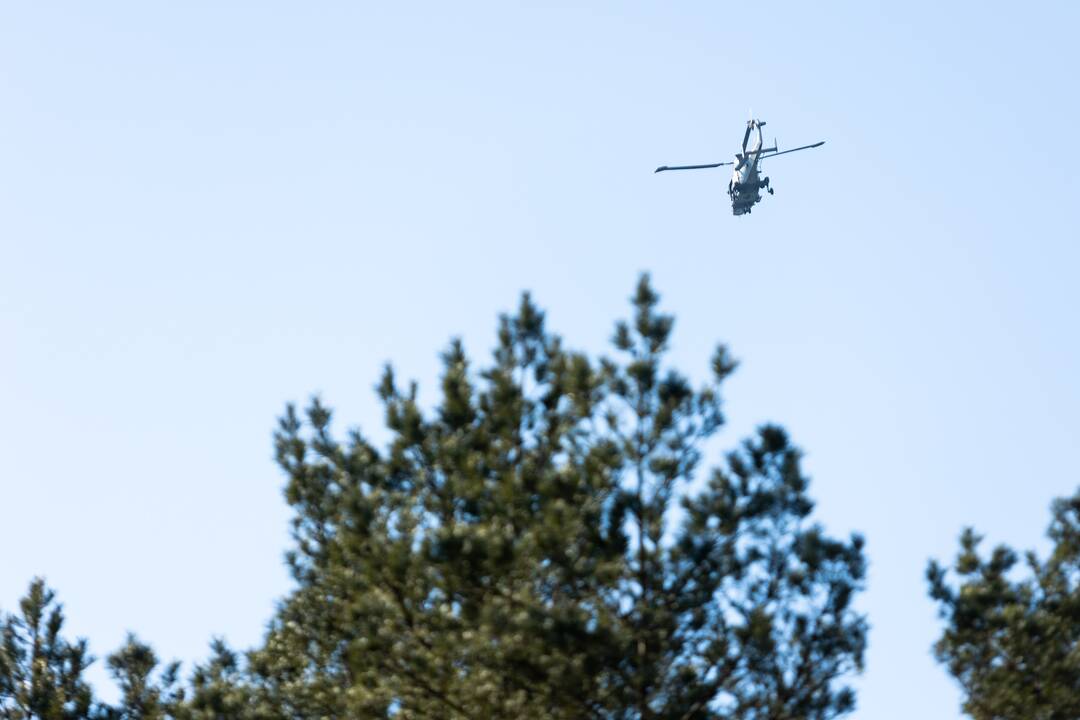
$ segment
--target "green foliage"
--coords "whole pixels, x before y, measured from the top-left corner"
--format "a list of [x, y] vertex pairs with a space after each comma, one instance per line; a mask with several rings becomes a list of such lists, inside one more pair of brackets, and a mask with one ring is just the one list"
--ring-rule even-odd
[[812, 507], [797, 451], [780, 428], [766, 426], [696, 490], [690, 484], [701, 461], [702, 444], [722, 426], [720, 384], [736, 367], [725, 348], [717, 349], [709, 381], [700, 389], [663, 363], [674, 319], [657, 311], [658, 297], [643, 277], [635, 294], [633, 320], [615, 326], [615, 357], [593, 362], [545, 330], [544, 315], [526, 294], [515, 316], [501, 317], [493, 362], [474, 373], [459, 341], [445, 352], [441, 399], [432, 413], [421, 410], [415, 385], [402, 389], [388, 368], [378, 388], [392, 440], [381, 452], [356, 431], [343, 442], [331, 435], [331, 411], [316, 399], [304, 419], [290, 406], [276, 434], [277, 458], [289, 477], [285, 495], [294, 509], [295, 548], [288, 559], [298, 586], [276, 615], [265, 644], [249, 656], [247, 690], [290, 717], [706, 719], [724, 717], [825, 719], [851, 710], [854, 696], [840, 679], [861, 668], [866, 627], [850, 604], [865, 575], [861, 538], [833, 541], [808, 520]]
[[64, 622], [62, 608], [55, 600], [55, 593], [39, 578], [32, 581], [26, 595], [20, 600], [18, 613], [0, 617], [0, 718], [7, 720], [74, 720], [89, 717], [93, 706], [92, 692], [82, 676], [91, 661], [84, 640], [69, 642], [60, 635]]
[[121, 702], [116, 708], [106, 707], [101, 708], [102, 718], [109, 720], [163, 720], [181, 715], [185, 694], [179, 683], [179, 663], [170, 663], [154, 678], [159, 662], [151, 647], [142, 643], [133, 635], [129, 635], [124, 646], [106, 659], [106, 666], [121, 691]]
[[1056, 500], [1052, 507], [1053, 520], [1047, 532], [1055, 547], [1046, 562], [1040, 561], [1032, 551], [1025, 554], [1026, 572], [1017, 578], [1018, 553], [1001, 545], [984, 558], [978, 550], [981, 539], [971, 528], [964, 531], [953, 570], [959, 579], [955, 586], [947, 582], [947, 570], [932, 560], [927, 571], [931, 597], [936, 601], [947, 626], [934, 648], [936, 656], [959, 682], [964, 692], [964, 711], [978, 720], [1072, 720], [1080, 716], [1080, 491], [1073, 498]]
[[[699, 388], [664, 362], [674, 319], [658, 311], [658, 295], [643, 276], [633, 297], [633, 318], [615, 325], [613, 357], [595, 360], [566, 348], [527, 294], [514, 315], [500, 318], [493, 360], [476, 371], [457, 340], [444, 352], [440, 399], [430, 412], [420, 407], [415, 384], [402, 389], [389, 367], [378, 386], [390, 440], [379, 450], [357, 430], [342, 441], [331, 432], [331, 411], [316, 399], [302, 415], [289, 406], [275, 435], [277, 461], [285, 471], [295, 545], [286, 557], [297, 586], [276, 611], [262, 646], [239, 656], [219, 640], [183, 686], [176, 663], [161, 668], [153, 650], [133, 637], [106, 662], [123, 695], [118, 705], [93, 711], [108, 720], [280, 720], [327, 718], [478, 720], [778, 720], [827, 720], [852, 710], [855, 698], [844, 679], [862, 668], [867, 625], [851, 604], [864, 583], [863, 541], [830, 539], [810, 518], [813, 508], [798, 452], [780, 427], [764, 426], [708, 474], [699, 473], [704, 445], [724, 425], [720, 387], [737, 365], [724, 347], [715, 350], [706, 382]], [[60, 609], [44, 620], [53, 597], [37, 582], [23, 605], [23, 617], [6, 619], [0, 666], [0, 719], [73, 718], [91, 715], [92, 701], [80, 674], [88, 661], [83, 645], [59, 641]]]
[[211, 644], [211, 658], [206, 663], [196, 666], [191, 678], [190, 695], [186, 703], [175, 706], [174, 713], [178, 720], [215, 720], [226, 718], [233, 720], [274, 720], [278, 718], [321, 717], [317, 714], [307, 715], [288, 715], [282, 713], [282, 709], [273, 705], [259, 704], [249, 684], [244, 679], [241, 658], [220, 639], [215, 639]]

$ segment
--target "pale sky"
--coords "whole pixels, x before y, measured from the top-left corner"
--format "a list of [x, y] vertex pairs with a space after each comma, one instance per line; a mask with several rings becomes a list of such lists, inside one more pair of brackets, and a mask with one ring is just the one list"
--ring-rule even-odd
[[[651, 271], [665, 309], [677, 315], [673, 358], [687, 372], [703, 374], [714, 343], [724, 340], [743, 364], [727, 387], [729, 425], [713, 448], [717, 453], [766, 420], [783, 423], [806, 452], [820, 518], [833, 534], [866, 533], [872, 574], [861, 603], [873, 627], [855, 719], [959, 718], [959, 693], [929, 651], [940, 629], [922, 577], [928, 557], [951, 558], [965, 523], [1020, 548], [1041, 544], [1050, 501], [1080, 485], [1075, 458], [1080, 437], [1077, 136], [1080, 5], [1070, 2], [586, 3], [0, 2], [0, 608], [11, 609], [33, 575], [45, 575], [66, 606], [71, 627], [103, 658], [133, 629], [165, 658], [199, 661], [216, 633], [240, 647], [253, 646], [290, 583], [282, 563], [289, 519], [269, 438], [283, 404], [319, 394], [338, 411], [339, 430], [357, 424], [379, 438], [380, 413], [372, 388], [387, 360], [434, 398], [439, 352], [458, 334], [479, 362], [487, 359], [497, 316], [529, 288], [569, 345], [601, 352], [641, 270]], [[775, 191], [748, 217], [731, 217], [724, 170], [653, 175], [656, 165], [725, 161], [736, 150], [751, 107], [783, 149], [824, 139], [826, 146], [767, 164]], [[99, 662], [92, 677], [112, 697]]]

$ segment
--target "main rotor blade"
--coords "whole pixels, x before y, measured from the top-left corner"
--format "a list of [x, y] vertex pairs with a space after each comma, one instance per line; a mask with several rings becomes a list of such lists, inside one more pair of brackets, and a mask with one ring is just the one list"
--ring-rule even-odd
[[823, 145], [826, 141], [820, 141], [820, 142], [813, 144], [779, 152], [777, 152], [767, 155], [761, 155], [760, 158], [762, 160], [797, 151], [819, 147]]
[[683, 166], [662, 166], [657, 168], [653, 173], [658, 173], [662, 171], [673, 170], [703, 169], [712, 168], [734, 164], [733, 160], [732, 162], [723, 162], [711, 164]]

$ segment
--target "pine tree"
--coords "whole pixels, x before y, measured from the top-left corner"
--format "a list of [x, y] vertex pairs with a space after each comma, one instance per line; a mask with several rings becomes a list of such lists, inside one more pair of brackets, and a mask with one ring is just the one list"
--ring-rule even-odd
[[644, 276], [634, 296], [634, 320], [615, 326], [615, 357], [592, 361], [546, 330], [544, 315], [526, 294], [515, 316], [501, 317], [493, 363], [474, 373], [459, 342], [453, 342], [443, 356], [442, 396], [433, 413], [420, 408], [415, 384], [402, 389], [389, 368], [378, 388], [392, 440], [384, 452], [355, 431], [344, 442], [332, 436], [330, 410], [316, 399], [302, 416], [288, 407], [276, 435], [277, 459], [287, 474], [295, 544], [287, 559], [298, 586], [275, 615], [265, 644], [249, 655], [242, 685], [248, 703], [286, 717], [451, 718], [585, 718], [659, 720], [831, 718], [853, 709], [854, 695], [842, 679], [862, 668], [866, 622], [851, 606], [866, 574], [861, 537], [834, 541], [809, 519], [812, 509], [798, 451], [781, 428], [768, 425], [734, 451], [700, 488], [693, 485], [705, 443], [722, 425], [720, 386], [736, 365], [722, 346], [713, 357], [710, 380], [699, 389], [664, 363], [674, 319], [657, 311], [658, 297]]
[[388, 367], [378, 387], [391, 440], [381, 451], [355, 430], [342, 442], [331, 433], [331, 410], [315, 399], [302, 416], [289, 406], [275, 436], [277, 460], [286, 473], [295, 547], [286, 556], [297, 587], [279, 606], [262, 646], [241, 656], [216, 639], [209, 659], [182, 685], [177, 663], [161, 666], [153, 650], [133, 636], [106, 663], [122, 694], [117, 707], [95, 706], [81, 673], [89, 661], [83, 641], [69, 644], [59, 637], [63, 616], [41, 581], [32, 584], [20, 616], [4, 619], [0, 667], [0, 720], [94, 717], [101, 720], [283, 720], [325, 718], [631, 720], [830, 720], [854, 708], [854, 694], [843, 682], [862, 667], [867, 624], [851, 603], [864, 584], [863, 539], [834, 540], [810, 520], [813, 507], [797, 450], [780, 427], [764, 426], [698, 481], [704, 444], [724, 425], [720, 388], [737, 365], [722, 345], [713, 355], [708, 380], [701, 388], [664, 363], [674, 319], [657, 311], [659, 299], [644, 276], [633, 297], [634, 317], [614, 328], [615, 357], [594, 360], [565, 348], [527, 294], [514, 315], [500, 318], [493, 361], [474, 372], [460, 341], [444, 352], [440, 400], [432, 412], [421, 409], [415, 383], [402, 389]]
[[43, 579], [36, 578], [30, 584], [27, 594], [20, 600], [18, 614], [0, 615], [0, 717], [4, 720], [81, 720], [90, 716], [94, 706], [91, 689], [83, 677], [84, 671], [92, 661], [84, 640], [68, 641], [61, 634], [64, 622], [62, 608], [55, 600], [55, 593], [46, 586]]
[[179, 676], [180, 664], [176, 662], [170, 663], [158, 672], [159, 660], [151, 647], [141, 642], [130, 633], [124, 646], [106, 659], [107, 668], [119, 687], [121, 693], [120, 704], [115, 707], [101, 706], [102, 720], [164, 720], [181, 714], [185, 695]]
[[937, 603], [946, 627], [934, 647], [936, 657], [959, 683], [964, 693], [964, 711], [977, 720], [1074, 720], [1080, 713], [1080, 499], [1080, 492], [1071, 498], [1054, 501], [1048, 535], [1054, 546], [1049, 558], [1041, 562], [1033, 551], [1024, 554], [1026, 570], [1018, 573], [1019, 553], [1001, 544], [985, 557], [978, 552], [982, 538], [970, 527], [964, 531], [960, 540], [960, 549], [953, 568], [959, 584], [949, 584], [946, 568], [931, 560], [927, 572], [931, 596]]

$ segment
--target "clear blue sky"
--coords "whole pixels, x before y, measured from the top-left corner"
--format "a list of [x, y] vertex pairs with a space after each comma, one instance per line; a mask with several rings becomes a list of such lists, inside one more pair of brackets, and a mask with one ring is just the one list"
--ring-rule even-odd
[[[873, 569], [862, 604], [874, 626], [855, 719], [957, 718], [959, 694], [928, 652], [939, 628], [921, 576], [928, 556], [951, 557], [962, 525], [975, 524], [993, 539], [1025, 547], [1040, 543], [1052, 497], [1074, 492], [1080, 423], [1077, 138], [1080, 5], [1073, 3], [556, 3], [132, 2], [2, 3], [0, 14], [0, 606], [10, 609], [33, 575], [43, 573], [65, 601], [72, 627], [103, 657], [134, 629], [166, 658], [201, 659], [212, 634], [251, 646], [289, 584], [282, 562], [288, 514], [271, 454], [270, 431], [285, 402], [321, 393], [341, 420], [377, 434], [380, 417], [371, 387], [387, 359], [432, 392], [439, 352], [453, 333], [486, 358], [497, 315], [530, 288], [570, 344], [599, 352], [642, 269], [651, 271], [666, 308], [678, 315], [673, 356], [688, 371], [703, 372], [713, 343], [727, 341], [744, 364], [728, 386], [729, 425], [716, 447], [728, 446], [763, 420], [783, 422], [806, 450], [821, 518], [834, 533], [865, 531]], [[784, 147], [826, 139], [825, 147], [770, 163], [775, 192], [749, 217], [730, 216], [723, 171], [653, 176], [656, 165], [723, 160], [735, 150], [751, 107]]]

